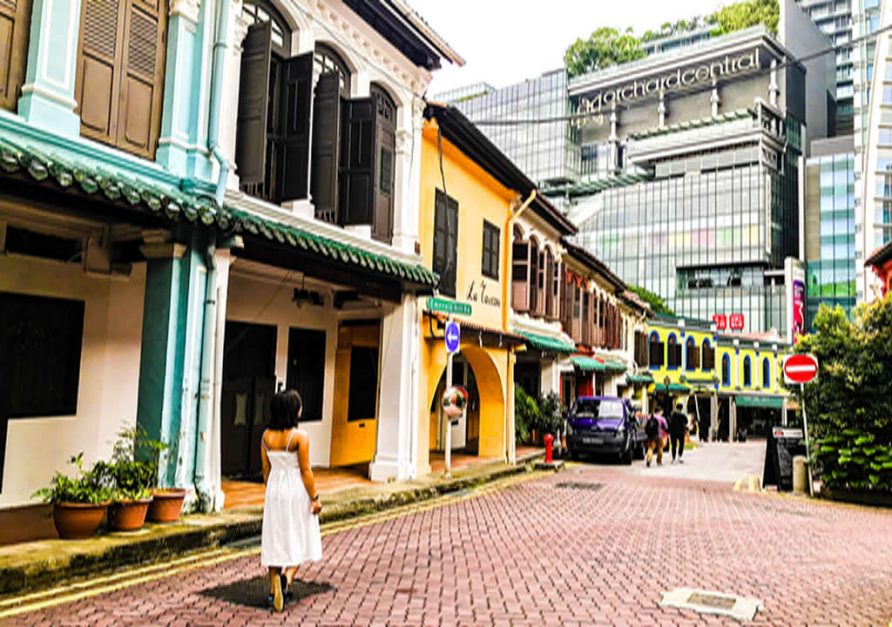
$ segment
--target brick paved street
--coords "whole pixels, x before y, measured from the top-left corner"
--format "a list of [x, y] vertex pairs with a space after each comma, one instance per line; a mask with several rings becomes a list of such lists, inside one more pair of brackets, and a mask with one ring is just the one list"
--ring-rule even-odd
[[659, 607], [660, 591], [678, 587], [692, 587], [756, 597], [765, 603], [757, 624], [886, 625], [892, 618], [892, 513], [811, 502], [799, 498], [735, 493], [726, 484], [636, 475], [615, 467], [577, 466], [554, 476], [510, 485], [505, 489], [325, 537], [325, 560], [302, 571], [301, 599], [277, 616], [262, 608], [265, 594], [258, 558], [252, 555], [226, 562], [211, 571], [194, 571], [17, 618], [12, 624], [35, 625], [165, 624], [170, 625], [322, 624], [647, 625], [720, 624], [724, 619]]

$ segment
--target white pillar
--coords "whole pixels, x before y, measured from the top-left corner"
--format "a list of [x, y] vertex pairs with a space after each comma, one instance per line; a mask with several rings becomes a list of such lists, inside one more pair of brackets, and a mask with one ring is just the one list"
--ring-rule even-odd
[[221, 403], [225, 338], [229, 275], [232, 260], [229, 249], [217, 249], [215, 253], [216, 275], [216, 320], [213, 383], [212, 411], [208, 427], [208, 443], [210, 450], [206, 458], [208, 467], [206, 473], [210, 490], [214, 496], [211, 511], [222, 511], [225, 500], [222, 483], [221, 441], [222, 437], [221, 412]]
[[395, 163], [394, 228], [392, 246], [404, 252], [415, 255], [415, 246], [418, 239], [418, 214], [417, 205], [420, 192], [420, 177], [422, 134], [422, 116], [425, 103], [416, 99], [406, 106], [401, 106], [397, 116], [398, 127], [396, 132]]
[[541, 362], [540, 375], [540, 393], [545, 397], [549, 392], [560, 393], [560, 376], [557, 361], [551, 360], [546, 360]]
[[377, 441], [375, 457], [370, 465], [369, 477], [374, 481], [404, 480], [414, 477], [415, 466], [412, 448], [417, 440], [417, 408], [418, 369], [415, 361], [420, 350], [418, 332], [416, 298], [412, 295], [403, 295], [401, 303], [382, 319], [381, 333], [380, 382]]

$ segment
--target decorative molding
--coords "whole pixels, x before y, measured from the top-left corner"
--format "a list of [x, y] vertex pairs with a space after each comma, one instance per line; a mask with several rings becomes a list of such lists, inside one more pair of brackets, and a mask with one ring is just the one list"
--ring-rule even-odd
[[181, 17], [195, 24], [198, 22], [200, 10], [200, 0], [169, 0], [169, 18]]

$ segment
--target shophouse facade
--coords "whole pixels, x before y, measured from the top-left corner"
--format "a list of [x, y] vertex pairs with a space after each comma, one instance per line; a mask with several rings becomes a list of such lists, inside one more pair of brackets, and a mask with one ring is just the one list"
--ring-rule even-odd
[[224, 506], [223, 477], [253, 476], [259, 472], [259, 437], [267, 417], [266, 400], [281, 386], [297, 387], [305, 397], [304, 428], [311, 434], [311, 463], [322, 466], [364, 464], [375, 481], [414, 477], [411, 441], [414, 436], [418, 296], [433, 292], [437, 279], [416, 251], [418, 179], [422, 117], [421, 94], [440, 63], [462, 61], [415, 13], [396, 1], [352, 0], [332, 5], [291, 0], [279, 2], [183, 1], [169, 3], [19, 3], [11, 19], [9, 67], [4, 67], [0, 123], [0, 252], [0, 288], [4, 393], [0, 395], [0, 431], [5, 437], [0, 507], [23, 505], [74, 454], [83, 450], [88, 462], [108, 455], [117, 432], [137, 425], [168, 444], [159, 481], [188, 488], [191, 503], [209, 510]]

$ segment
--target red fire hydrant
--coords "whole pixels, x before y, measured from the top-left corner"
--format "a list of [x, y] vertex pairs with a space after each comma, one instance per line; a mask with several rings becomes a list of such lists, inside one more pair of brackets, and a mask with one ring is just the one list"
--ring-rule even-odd
[[550, 464], [553, 460], [553, 442], [554, 438], [552, 434], [547, 434], [544, 436], [545, 452], [545, 463]]

